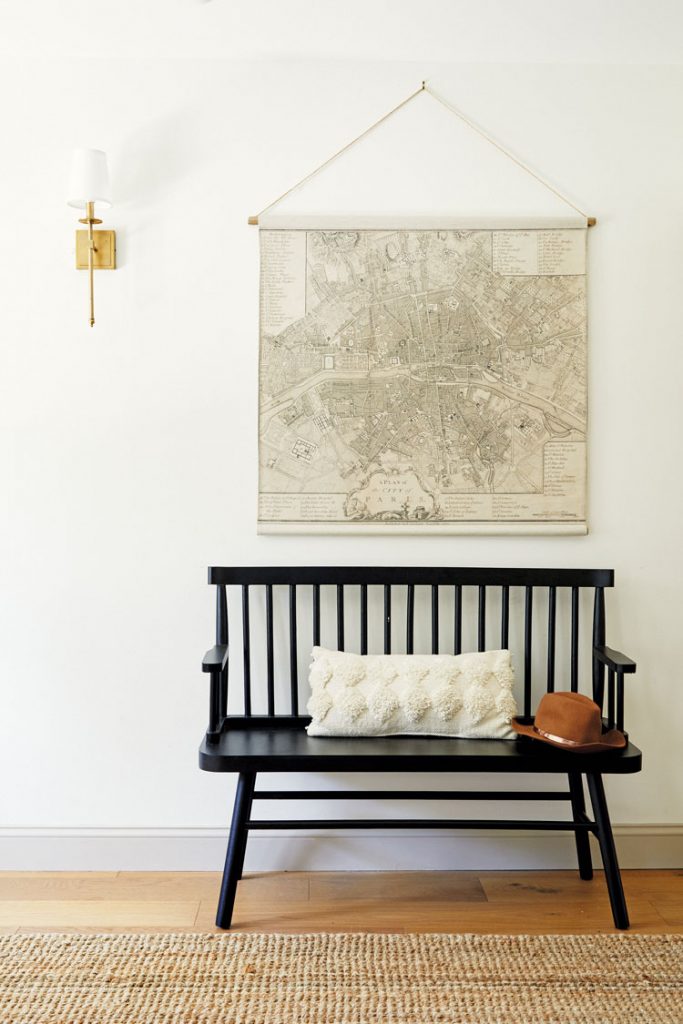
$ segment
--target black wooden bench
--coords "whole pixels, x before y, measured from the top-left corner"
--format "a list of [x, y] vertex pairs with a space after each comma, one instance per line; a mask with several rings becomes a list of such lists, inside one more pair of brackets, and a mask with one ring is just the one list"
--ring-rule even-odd
[[[520, 708], [529, 722], [541, 693], [555, 689], [587, 690], [603, 710], [605, 728], [624, 728], [624, 674], [635, 672], [635, 662], [605, 646], [605, 589], [614, 586], [614, 571], [589, 569], [217, 567], [209, 569], [209, 583], [216, 586], [216, 645], [205, 656], [202, 669], [211, 676], [209, 726], [199, 752], [200, 767], [206, 771], [239, 773], [216, 925], [230, 928], [237, 885], [242, 873], [248, 833], [255, 830], [326, 828], [491, 828], [574, 832], [580, 878], [593, 878], [589, 832], [598, 838], [615, 926], [626, 930], [629, 922], [603, 785], [603, 775], [635, 773], [641, 769], [641, 752], [629, 741], [622, 751], [576, 755], [527, 738], [505, 741], [429, 737], [309, 738], [304, 728], [311, 719], [300, 713], [307, 700], [307, 674], [311, 647], [320, 643], [343, 651], [346, 643], [360, 653], [391, 653], [401, 631], [401, 650], [413, 654], [422, 612], [432, 653], [521, 647], [516, 666], [522, 685]], [[252, 819], [253, 800], [376, 799], [385, 797], [418, 800], [560, 800], [570, 802], [572, 820], [464, 819]], [[257, 772], [332, 772], [549, 773], [568, 776], [566, 791], [490, 790], [395, 790], [321, 791], [255, 790]], [[228, 657], [228, 608], [243, 637]], [[591, 617], [589, 646], [580, 644], [580, 619]], [[594, 817], [587, 816], [582, 776], [586, 776]], [[541, 620], [545, 635], [534, 644], [533, 624]], [[381, 642], [374, 646], [371, 624], [380, 625]]]

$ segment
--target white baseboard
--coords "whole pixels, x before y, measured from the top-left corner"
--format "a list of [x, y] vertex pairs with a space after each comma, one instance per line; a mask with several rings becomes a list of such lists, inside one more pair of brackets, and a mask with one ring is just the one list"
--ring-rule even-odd
[[[378, 832], [349, 832], [323, 830], [307, 833], [286, 830], [251, 835], [247, 849], [246, 870], [493, 870], [573, 868], [576, 863], [573, 836], [563, 833], [467, 830], [448, 833], [427, 830], [419, 832], [395, 829]], [[4, 828], [0, 830], [0, 870], [65, 871], [170, 870], [218, 870], [222, 869], [228, 831], [212, 828]], [[683, 824], [623, 824], [614, 828], [621, 867], [628, 868], [683, 868]], [[595, 860], [599, 865], [599, 853], [595, 847]]]

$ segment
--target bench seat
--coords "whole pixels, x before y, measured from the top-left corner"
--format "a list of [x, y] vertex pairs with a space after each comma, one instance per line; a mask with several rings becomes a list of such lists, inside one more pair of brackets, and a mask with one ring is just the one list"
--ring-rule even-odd
[[250, 728], [237, 727], [223, 732], [216, 742], [202, 741], [198, 762], [203, 770], [217, 772], [291, 772], [295, 771], [384, 772], [456, 772], [571, 773], [630, 774], [641, 770], [642, 752], [630, 741], [623, 750], [594, 754], [575, 754], [526, 738], [507, 740], [466, 739], [417, 736], [342, 738], [309, 737], [303, 728], [292, 728], [291, 718], [284, 727], [253, 728], [253, 718]]

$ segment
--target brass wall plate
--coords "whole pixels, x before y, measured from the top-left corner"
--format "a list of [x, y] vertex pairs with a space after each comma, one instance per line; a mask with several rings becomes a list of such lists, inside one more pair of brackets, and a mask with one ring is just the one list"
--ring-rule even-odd
[[[116, 269], [116, 238], [114, 230], [94, 230], [93, 234], [96, 250], [93, 263], [95, 269]], [[76, 230], [76, 269], [88, 269], [88, 230]]]

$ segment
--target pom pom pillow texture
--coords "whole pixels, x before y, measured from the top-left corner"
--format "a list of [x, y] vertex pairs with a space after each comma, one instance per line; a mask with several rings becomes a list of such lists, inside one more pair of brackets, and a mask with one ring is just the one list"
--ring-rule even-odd
[[311, 696], [307, 706], [313, 720], [306, 731], [313, 737], [357, 736], [424, 735], [475, 738], [513, 739], [516, 735], [509, 720], [518, 713], [513, 693], [514, 675], [509, 650], [448, 655], [359, 655], [313, 647], [310, 675]]

